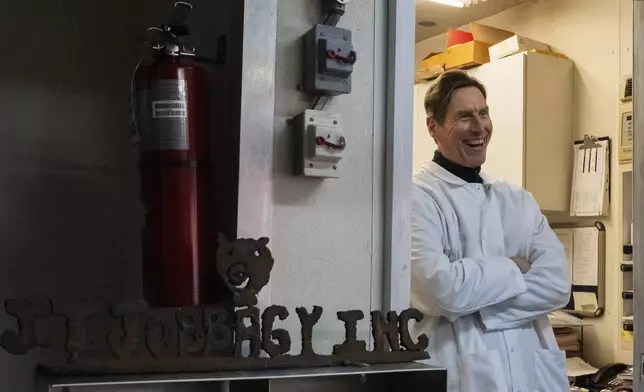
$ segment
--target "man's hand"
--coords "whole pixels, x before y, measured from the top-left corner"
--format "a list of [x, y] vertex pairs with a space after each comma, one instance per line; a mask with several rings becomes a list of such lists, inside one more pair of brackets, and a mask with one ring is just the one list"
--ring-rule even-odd
[[515, 263], [523, 274], [527, 273], [530, 269], [530, 263], [526, 260], [522, 258], [518, 257], [512, 257], [511, 260], [515, 262]]

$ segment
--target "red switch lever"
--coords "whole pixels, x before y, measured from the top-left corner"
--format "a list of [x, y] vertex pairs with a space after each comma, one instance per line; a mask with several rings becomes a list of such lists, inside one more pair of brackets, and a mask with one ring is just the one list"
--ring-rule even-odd
[[330, 142], [322, 136], [318, 136], [317, 138], [316, 136], [316, 144], [320, 146], [326, 146], [332, 149], [342, 150], [346, 147], [346, 142], [344, 137], [340, 137], [339, 140], [339, 144], [335, 144]]
[[332, 59], [335, 59], [339, 61], [351, 64], [355, 63], [357, 59], [356, 53], [355, 51], [351, 51], [349, 55], [350, 56], [343, 56], [333, 50], [328, 50], [327, 53], [328, 57]]

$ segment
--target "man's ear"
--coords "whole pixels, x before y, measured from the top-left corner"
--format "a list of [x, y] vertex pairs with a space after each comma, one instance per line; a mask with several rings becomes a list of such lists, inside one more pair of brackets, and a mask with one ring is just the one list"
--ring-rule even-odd
[[437, 126], [437, 122], [430, 116], [428, 116], [426, 120], [426, 122], [427, 128], [431, 137], [435, 137], [436, 130]]

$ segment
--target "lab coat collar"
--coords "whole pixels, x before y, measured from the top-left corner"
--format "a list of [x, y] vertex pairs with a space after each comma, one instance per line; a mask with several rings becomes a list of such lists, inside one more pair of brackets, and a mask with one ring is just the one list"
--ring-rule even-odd
[[436, 149], [433, 160], [435, 162], [448, 171], [467, 182], [472, 183], [482, 183], [482, 179], [480, 175], [481, 167], [472, 168], [463, 166], [452, 161], [444, 157], [440, 151]]
[[[423, 168], [423, 172], [429, 175], [433, 176], [442, 180], [448, 183], [456, 185], [465, 185], [469, 183], [448, 171], [435, 162], [430, 161], [425, 164]], [[488, 184], [492, 181], [485, 173], [481, 172], [480, 175], [483, 181], [483, 184]]]

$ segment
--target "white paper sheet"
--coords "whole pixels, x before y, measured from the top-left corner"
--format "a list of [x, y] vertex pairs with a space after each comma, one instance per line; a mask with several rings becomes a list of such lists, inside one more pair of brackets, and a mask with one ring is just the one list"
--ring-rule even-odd
[[599, 370], [593, 367], [584, 361], [580, 358], [576, 357], [567, 358], [566, 363], [567, 361], [567, 373], [568, 377], [576, 377], [595, 374]]
[[598, 141], [599, 147], [585, 149], [580, 146], [575, 146], [574, 153], [574, 163], [573, 180], [571, 196], [571, 216], [600, 216], [604, 212], [608, 177], [608, 141]]
[[553, 229], [558, 238], [561, 242], [563, 244], [566, 257], [568, 263], [570, 268], [571, 277], [573, 272], [573, 229]]
[[585, 321], [581, 318], [565, 312], [562, 310], [556, 310], [553, 312], [548, 314], [548, 320], [550, 320], [550, 324], [553, 328], [576, 327], [581, 327], [591, 325], [589, 322]]
[[574, 310], [576, 311], [591, 312], [595, 312], [598, 308], [597, 296], [593, 293], [579, 292], [573, 292]]
[[573, 266], [572, 279], [574, 285], [583, 285], [594, 286], [598, 285], [599, 243], [599, 231], [593, 227], [579, 228], [574, 229], [573, 248]]
[[558, 310], [548, 314], [548, 316], [550, 323], [553, 328], [572, 327], [578, 327], [582, 326], [591, 325], [580, 318], [560, 310]]

